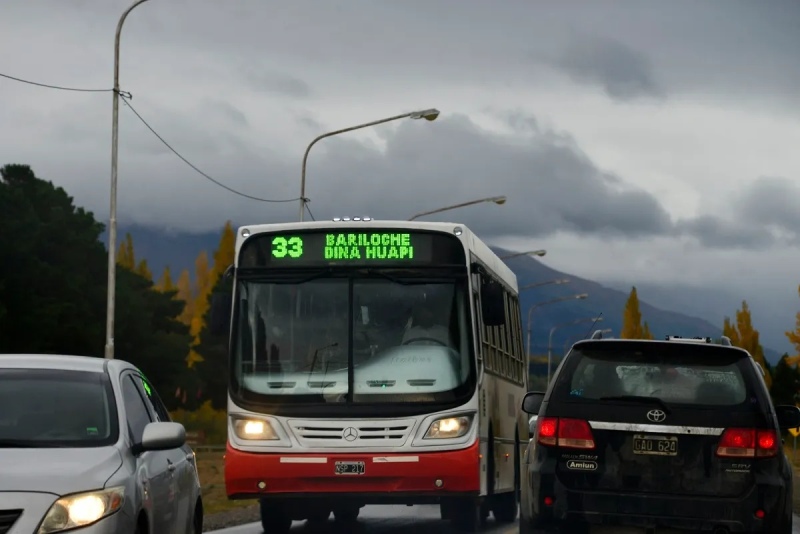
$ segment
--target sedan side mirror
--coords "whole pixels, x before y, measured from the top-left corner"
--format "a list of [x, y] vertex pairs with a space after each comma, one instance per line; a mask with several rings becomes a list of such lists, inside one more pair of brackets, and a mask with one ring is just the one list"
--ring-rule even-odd
[[175, 449], [183, 446], [186, 442], [186, 433], [183, 424], [172, 422], [151, 422], [145, 426], [140, 451], [153, 451]]

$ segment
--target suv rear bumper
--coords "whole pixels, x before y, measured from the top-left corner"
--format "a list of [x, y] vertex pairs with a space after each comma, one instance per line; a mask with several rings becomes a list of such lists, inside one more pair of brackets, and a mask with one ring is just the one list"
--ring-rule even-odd
[[[720, 526], [731, 532], [780, 532], [787, 513], [786, 501], [787, 495], [783, 486], [770, 485], [754, 487], [752, 491], [743, 497], [707, 497], [687, 495], [661, 495], [634, 493], [585, 491], [569, 490], [556, 479], [551, 489], [536, 487], [531, 493], [531, 503], [520, 503], [531, 507], [522, 514], [531, 518], [536, 528], [547, 529], [573, 523], [648, 528], [667, 528], [711, 531]], [[756, 516], [756, 510], [762, 510], [766, 513], [763, 519]], [[544, 503], [546, 497], [552, 498], [552, 504], [548, 506]]]

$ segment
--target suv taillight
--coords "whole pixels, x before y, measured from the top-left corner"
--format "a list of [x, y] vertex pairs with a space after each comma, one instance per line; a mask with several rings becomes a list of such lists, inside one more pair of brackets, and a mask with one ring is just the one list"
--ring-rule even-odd
[[778, 454], [780, 441], [775, 431], [769, 430], [750, 428], [728, 428], [723, 433], [721, 437], [716, 452], [719, 457], [738, 457], [742, 458], [746, 457], [751, 458], [756, 457], [760, 458], [773, 457]]
[[548, 446], [558, 446], [567, 448], [588, 449], [593, 449], [595, 446], [591, 429], [587, 421], [578, 419], [564, 418], [540, 417], [538, 421], [539, 428], [538, 443]]

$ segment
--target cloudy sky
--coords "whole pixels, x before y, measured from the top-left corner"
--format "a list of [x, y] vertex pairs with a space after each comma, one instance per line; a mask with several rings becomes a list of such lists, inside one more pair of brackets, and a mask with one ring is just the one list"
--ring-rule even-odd
[[[784, 302], [796, 302], [800, 271], [800, 6], [796, 0], [619, 1], [345, 0], [149, 0], [127, 19], [122, 38], [121, 89], [133, 94], [132, 106], [180, 153], [210, 176], [243, 193], [269, 199], [297, 198], [303, 149], [319, 133], [414, 110], [435, 107], [443, 112], [436, 122], [407, 120], [327, 139], [314, 146], [309, 157], [307, 194], [315, 218], [362, 214], [389, 219], [487, 196], [508, 195], [505, 206], [484, 204], [441, 215], [472, 226], [488, 240], [515, 248], [548, 248], [547, 264], [589, 278], [727, 286], [743, 294], [768, 292]], [[0, 78], [0, 162], [30, 163], [39, 175], [63, 186], [102, 220], [107, 220], [110, 158], [111, 94], [53, 91]], [[0, 73], [50, 84], [90, 88], [112, 86], [114, 27], [128, 0], [4, 0], [0, 31]], [[160, 143], [124, 104], [120, 109], [119, 220], [200, 231], [216, 228], [227, 218], [242, 223], [296, 220], [298, 203], [260, 203], [232, 194], [201, 177]]]

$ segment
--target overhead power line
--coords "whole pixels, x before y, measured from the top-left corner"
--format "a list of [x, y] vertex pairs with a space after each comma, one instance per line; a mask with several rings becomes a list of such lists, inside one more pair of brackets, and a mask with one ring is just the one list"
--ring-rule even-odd
[[130, 103], [128, 97], [123, 97], [122, 100], [127, 106], [144, 125], [172, 152], [185, 163], [203, 177], [215, 184], [237, 195], [250, 199], [262, 202], [273, 203], [280, 203], [295, 202], [301, 199], [298, 197], [287, 199], [267, 199], [258, 197], [243, 193], [234, 189], [215, 179], [201, 170], [182, 155], [167, 142], [136, 110]]
[[46, 84], [24, 79], [1, 73], [0, 72], [0, 77], [26, 84], [47, 88], [66, 91], [81, 92], [112, 92], [113, 88], [103, 89], [81, 88], [68, 87]]

